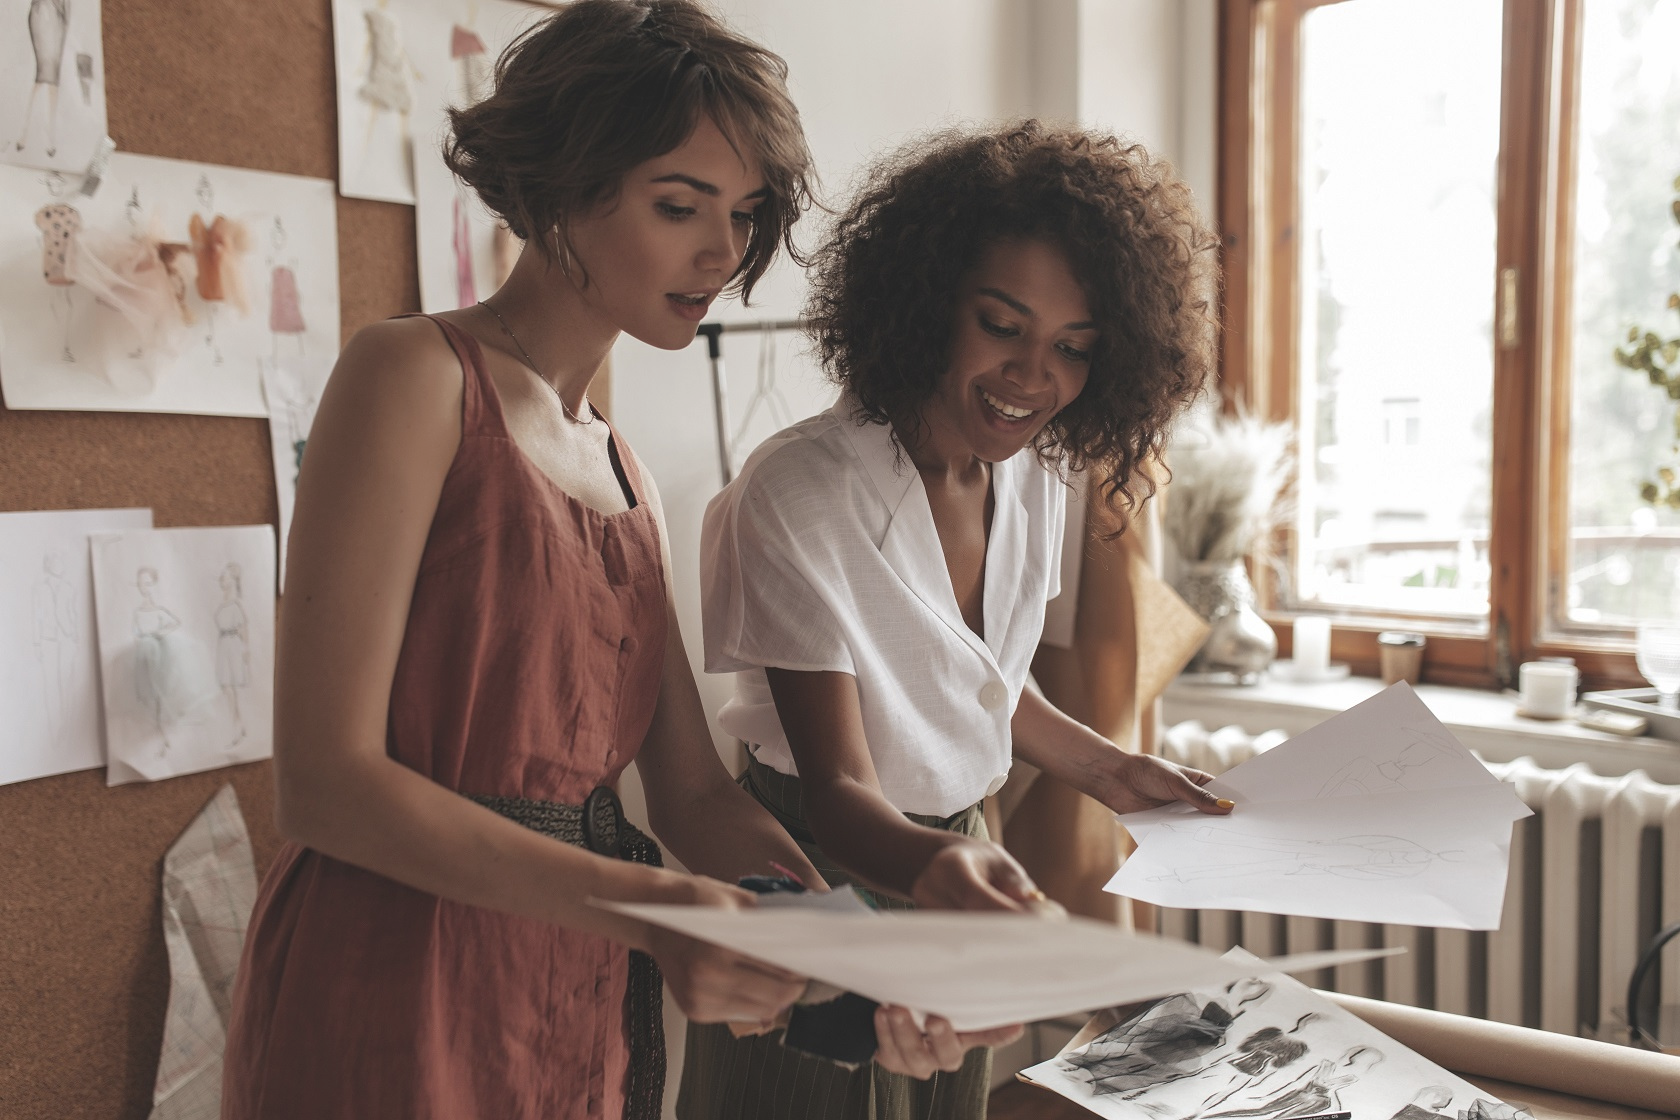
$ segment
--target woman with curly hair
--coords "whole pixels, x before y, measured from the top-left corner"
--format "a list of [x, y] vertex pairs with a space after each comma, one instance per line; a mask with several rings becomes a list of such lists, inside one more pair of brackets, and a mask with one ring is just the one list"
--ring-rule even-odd
[[[1230, 808], [1200, 787], [1210, 776], [1121, 750], [1024, 687], [1049, 600], [1057, 594], [1066, 473], [1085, 470], [1110, 506], [1134, 506], [1152, 491], [1145, 465], [1161, 448], [1170, 419], [1202, 388], [1211, 357], [1211, 240], [1196, 220], [1187, 188], [1141, 148], [1105, 135], [1026, 123], [1000, 131], [954, 132], [918, 141], [878, 166], [817, 256], [807, 316], [824, 367], [843, 392], [836, 406], [767, 440], [706, 511], [702, 550], [706, 670], [737, 673], [736, 693], [719, 715], [722, 726], [750, 745], [745, 785], [780, 821], [830, 883], [858, 883], [882, 906], [1019, 911], [1038, 894], [1021, 867], [986, 836], [980, 802], [1002, 785], [1015, 754], [1122, 813], [1177, 800], [1214, 814]], [[690, 1029], [680, 1114], [687, 1120], [815, 1116], [903, 1120], [984, 1116], [992, 1046], [1014, 1032], [961, 1036], [937, 1018], [917, 1032], [902, 1008], [877, 1011], [878, 1064], [853, 1071], [784, 1049], [773, 1036], [737, 1040], [712, 1027]]]
[[[501, 57], [492, 94], [453, 115], [445, 160], [525, 245], [509, 280], [481, 305], [366, 326], [345, 347], [320, 406], [301, 469], [281, 620], [274, 743], [278, 825], [289, 841], [266, 876], [245, 943], [226, 1050], [223, 1115], [229, 1119], [659, 1117], [664, 1079], [660, 973], [691, 1019], [768, 1021], [797, 997], [804, 981], [731, 952], [590, 906], [591, 899], [748, 906], [752, 897], [731, 883], [776, 861], [816, 874], [774, 819], [735, 785], [716, 754], [675, 619], [660, 497], [630, 449], [589, 403], [589, 387], [620, 332], [662, 349], [682, 349], [721, 290], [751, 291], [807, 201], [810, 160], [781, 59], [732, 32], [694, 0], [575, 0], [525, 34]], [[655, 833], [695, 876], [662, 869], [653, 841], [624, 822], [611, 787], [635, 759]]]

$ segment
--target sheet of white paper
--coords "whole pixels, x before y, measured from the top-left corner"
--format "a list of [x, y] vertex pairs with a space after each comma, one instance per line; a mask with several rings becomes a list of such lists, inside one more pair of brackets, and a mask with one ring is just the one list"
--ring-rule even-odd
[[9, 408], [159, 412], [266, 417], [258, 365], [259, 358], [336, 355], [340, 345], [336, 210], [331, 181], [116, 153], [95, 196], [80, 195], [80, 178], [0, 166], [0, 381]]
[[415, 201], [412, 156], [412, 126], [417, 81], [425, 77], [415, 61], [417, 37], [410, 20], [413, 4], [383, 0], [332, 0], [337, 91], [340, 191], [344, 196], [411, 204]]
[[1158, 824], [1110, 881], [1110, 891], [1160, 905], [1182, 907], [1216, 906], [1323, 918], [1474, 929], [1498, 928], [1509, 858], [1510, 823], [1508, 791], [1499, 784], [1302, 802], [1243, 803], [1229, 818], [1183, 817]]
[[296, 484], [308, 435], [320, 398], [335, 363], [335, 357], [312, 358], [286, 357], [264, 360], [259, 364], [268, 411], [279, 515], [279, 555], [278, 586], [283, 592], [287, 543], [295, 500]]
[[150, 1120], [217, 1120], [220, 1114], [223, 1059], [232, 993], [244, 935], [258, 888], [247, 830], [232, 785], [224, 785], [165, 855], [163, 875], [163, 926], [171, 973], [170, 993]]
[[416, 82], [416, 111], [413, 117], [417, 252], [422, 310], [432, 313], [468, 306], [494, 292], [498, 283], [494, 238], [498, 224], [472, 192], [453, 177], [441, 159], [441, 144], [447, 133], [446, 107], [470, 105], [491, 90], [490, 71], [504, 48], [528, 26], [553, 12], [550, 8], [498, 0], [410, 0], [405, 25], [413, 29], [411, 41], [423, 78]]
[[1229, 817], [1211, 817], [1177, 804], [1120, 817], [1139, 846], [1105, 888], [1114, 893], [1174, 907], [1253, 910], [1348, 920], [1497, 929], [1508, 869], [1510, 825], [1531, 813], [1511, 788], [1493, 777], [1403, 682], [1230, 770], [1207, 787], [1238, 804]]
[[150, 509], [0, 513], [0, 712], [4, 712], [5, 733], [0, 734], [0, 785], [101, 766], [105, 763], [99, 680], [99, 662], [88, 539], [90, 534], [151, 528]]
[[271, 756], [275, 547], [272, 527], [262, 525], [224, 528], [173, 528], [94, 537], [92, 547], [104, 699], [109, 749], [108, 784], [160, 779]]
[[[871, 998], [946, 1017], [959, 1030], [974, 1030], [1044, 1019], [1136, 1001], [1195, 986], [1226, 983], [1252, 971], [1188, 943], [1122, 931], [1111, 925], [1081, 918], [1054, 920], [1015, 914], [934, 912], [839, 914], [804, 909], [726, 910], [721, 908], [599, 902], [594, 903]], [[1386, 950], [1310, 954], [1269, 962], [1267, 966], [1305, 970], [1389, 955]]]
[[[1049, 1089], [1110, 1120], [1201, 1120], [1205, 1118], [1307, 1116], [1343, 1110], [1362, 1117], [1402, 1120], [1515, 1120], [1524, 1115], [1422, 1057], [1293, 979], [1274, 975], [1227, 985], [1203, 985], [1156, 1002], [1085, 1043], [1072, 1044], [1057, 1057], [1024, 1070], [1020, 1078]], [[1237, 948], [1226, 956], [1231, 963], [1257, 969], [1260, 962]]]
[[0, 117], [0, 163], [80, 173], [86, 170], [107, 130], [101, 0], [0, 0]]

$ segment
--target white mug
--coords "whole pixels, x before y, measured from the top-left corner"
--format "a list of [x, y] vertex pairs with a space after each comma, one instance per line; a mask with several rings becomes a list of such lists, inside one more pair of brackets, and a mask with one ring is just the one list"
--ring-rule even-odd
[[1577, 667], [1573, 664], [1540, 661], [1521, 664], [1519, 671], [1519, 686], [1521, 714], [1534, 718], [1549, 719], [1562, 719], [1569, 715], [1575, 704], [1579, 676]]

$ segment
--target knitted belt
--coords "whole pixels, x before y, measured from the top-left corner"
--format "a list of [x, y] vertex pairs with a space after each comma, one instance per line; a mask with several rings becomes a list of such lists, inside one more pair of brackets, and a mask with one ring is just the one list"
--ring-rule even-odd
[[[659, 849], [652, 839], [625, 819], [620, 801], [612, 789], [602, 786], [593, 790], [582, 806], [516, 798], [475, 796], [470, 799], [531, 830], [600, 855], [656, 867], [663, 866]], [[661, 1113], [666, 1067], [663, 1031], [662, 978], [656, 962], [647, 954], [632, 950], [629, 955], [628, 982], [624, 1000], [624, 1014], [629, 1042], [629, 1077], [624, 1116], [626, 1120], [658, 1120]]]

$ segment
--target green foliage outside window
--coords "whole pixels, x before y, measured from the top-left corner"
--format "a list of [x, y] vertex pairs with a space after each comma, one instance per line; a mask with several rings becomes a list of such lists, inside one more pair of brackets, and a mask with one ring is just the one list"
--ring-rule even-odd
[[[1658, 333], [1635, 326], [1628, 331], [1626, 348], [1616, 347], [1615, 360], [1629, 369], [1644, 373], [1652, 386], [1661, 389], [1675, 405], [1672, 419], [1674, 439], [1670, 446], [1668, 462], [1657, 464], [1653, 477], [1644, 479], [1640, 485], [1640, 497], [1652, 506], [1680, 509], [1680, 336], [1664, 339]], [[1680, 314], [1680, 292], [1669, 293], [1666, 308]], [[1680, 224], [1680, 197], [1676, 197], [1670, 206], [1675, 221]], [[1673, 182], [1674, 191], [1680, 196], [1680, 177]]]

